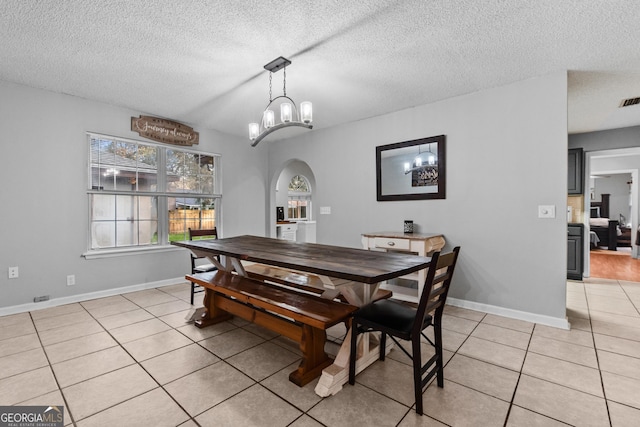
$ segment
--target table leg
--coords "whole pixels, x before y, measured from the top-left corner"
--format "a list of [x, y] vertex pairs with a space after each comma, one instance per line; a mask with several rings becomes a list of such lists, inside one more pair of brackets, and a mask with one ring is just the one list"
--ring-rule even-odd
[[190, 250], [197, 256], [200, 257], [204, 257], [208, 259], [212, 264], [220, 270], [227, 271], [231, 271], [231, 267], [226, 265], [227, 263], [224, 264], [220, 262], [217, 255], [212, 254], [207, 251], [203, 251], [194, 248]]
[[[343, 385], [348, 382], [350, 350], [351, 329], [349, 329], [332, 365], [324, 369], [315, 390], [316, 394], [322, 397], [326, 397], [335, 394], [341, 390]], [[379, 358], [379, 342], [378, 335], [374, 333], [361, 334], [358, 346], [358, 357], [356, 361], [356, 373], [360, 372], [373, 363]], [[342, 292], [349, 303], [360, 306], [369, 303], [378, 289], [378, 285], [370, 285], [358, 283], [349, 289]], [[387, 340], [387, 347], [385, 351], [387, 354], [393, 346], [392, 340]]]

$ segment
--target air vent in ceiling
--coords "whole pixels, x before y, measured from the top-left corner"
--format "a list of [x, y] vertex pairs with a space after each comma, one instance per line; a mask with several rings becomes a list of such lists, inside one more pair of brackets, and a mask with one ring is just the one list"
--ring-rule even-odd
[[640, 104], [640, 97], [635, 97], [637, 98], [631, 98], [623, 100], [619, 106], [620, 108], [634, 105], [639, 104]]

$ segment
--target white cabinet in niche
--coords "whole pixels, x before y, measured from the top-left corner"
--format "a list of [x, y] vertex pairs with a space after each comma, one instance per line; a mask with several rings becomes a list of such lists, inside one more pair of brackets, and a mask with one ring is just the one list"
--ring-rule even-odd
[[292, 223], [285, 222], [276, 224], [276, 237], [283, 240], [296, 241], [296, 235], [298, 227], [297, 223], [291, 222]]

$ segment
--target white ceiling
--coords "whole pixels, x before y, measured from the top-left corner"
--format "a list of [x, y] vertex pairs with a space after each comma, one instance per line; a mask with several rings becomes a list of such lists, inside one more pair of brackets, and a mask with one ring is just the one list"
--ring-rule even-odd
[[[635, 0], [448, 0], [368, 1], [308, 0], [251, 1], [165, 0], [141, 1], [1, 0], [0, 5], [0, 79], [130, 108], [141, 112], [246, 137], [248, 122], [257, 120], [268, 101], [268, 73], [261, 67], [280, 55], [293, 61], [287, 69], [287, 93], [298, 102], [309, 99], [314, 105], [314, 128], [325, 128], [563, 70], [569, 70], [568, 116], [570, 133], [640, 125], [640, 105], [618, 109], [621, 99], [640, 96], [640, 4]], [[274, 96], [281, 93], [283, 72], [274, 73]]]

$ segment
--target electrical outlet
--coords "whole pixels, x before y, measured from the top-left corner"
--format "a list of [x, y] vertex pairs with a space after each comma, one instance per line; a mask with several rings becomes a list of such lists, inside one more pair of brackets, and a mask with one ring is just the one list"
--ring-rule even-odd
[[75, 279], [75, 275], [68, 275], [67, 278], [67, 286], [74, 286], [76, 284]]
[[9, 267], [8, 270], [8, 278], [11, 279], [18, 278], [19, 276], [19, 267], [17, 266], [13, 267]]

